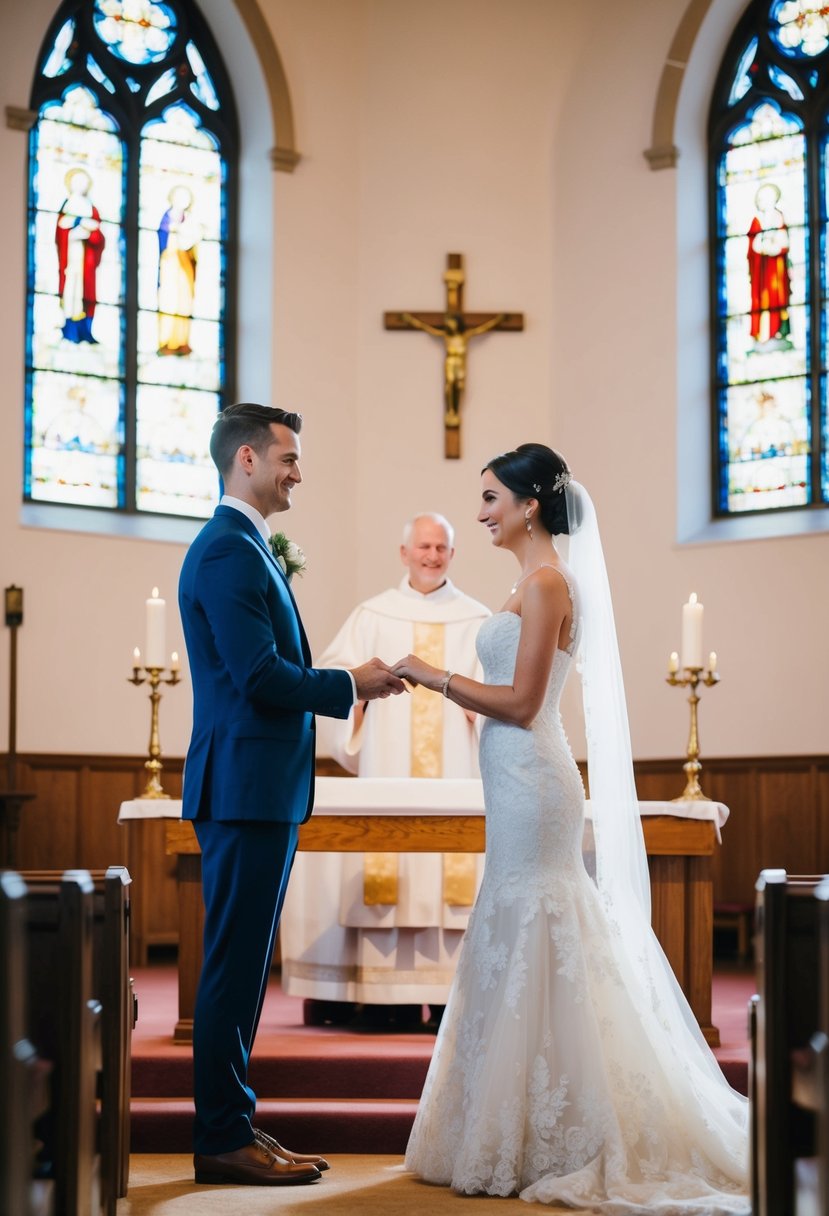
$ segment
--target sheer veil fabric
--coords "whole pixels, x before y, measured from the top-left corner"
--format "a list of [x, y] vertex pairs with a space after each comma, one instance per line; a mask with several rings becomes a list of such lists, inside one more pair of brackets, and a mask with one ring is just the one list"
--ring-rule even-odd
[[[525, 1200], [618, 1215], [710, 1216], [747, 1212], [747, 1103], [725, 1082], [650, 926], [648, 869], [634, 783], [627, 713], [610, 592], [593, 504], [583, 487], [573, 482], [565, 490], [571, 527], [568, 584], [574, 620], [569, 647], [556, 651], [544, 704], [529, 730], [487, 718], [481, 731], [480, 756], [487, 816], [486, 866], [406, 1154], [406, 1166], [422, 1178], [466, 1194], [519, 1195]], [[582, 673], [592, 816], [585, 827], [584, 789], [559, 716], [561, 692], [576, 654]], [[487, 683], [511, 683], [521, 628], [521, 618], [505, 610], [485, 620], [477, 639]]]
[[[677, 1091], [682, 1094], [692, 1123], [695, 1110], [702, 1125], [715, 1130], [724, 1150], [720, 1165], [727, 1177], [748, 1180], [748, 1102], [728, 1085], [651, 927], [651, 903], [649, 873], [634, 776], [626, 698], [612, 600], [595, 507], [585, 487], [572, 480], [565, 489], [570, 533], [568, 563], [577, 589], [578, 619], [578, 669], [581, 675], [587, 752], [590, 818], [585, 835], [585, 862], [595, 881], [604, 909], [616, 931], [617, 950], [628, 970], [628, 989], [655, 1051], [666, 1050], [666, 1062], [680, 1060], [683, 1068], [675, 1076]], [[714, 1207], [695, 1208], [691, 1200], [685, 1207], [678, 1201], [675, 1211], [717, 1211]], [[525, 1198], [543, 1198], [543, 1184], [537, 1184], [536, 1195], [524, 1194]], [[745, 1202], [733, 1210], [749, 1210]], [[668, 1197], [666, 1211], [674, 1209]]]

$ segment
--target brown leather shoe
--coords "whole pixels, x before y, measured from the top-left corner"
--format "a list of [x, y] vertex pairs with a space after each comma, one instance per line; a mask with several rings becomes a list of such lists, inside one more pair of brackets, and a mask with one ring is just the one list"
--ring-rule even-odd
[[318, 1167], [305, 1163], [297, 1163], [276, 1152], [257, 1138], [248, 1145], [228, 1153], [212, 1155], [194, 1154], [195, 1183], [228, 1183], [236, 1185], [296, 1185], [317, 1181], [321, 1176]]
[[275, 1154], [296, 1164], [309, 1164], [315, 1166], [320, 1172], [330, 1169], [330, 1163], [322, 1156], [315, 1154], [300, 1154], [283, 1147], [272, 1137], [265, 1133], [260, 1129], [254, 1127], [254, 1134], [257, 1140]]

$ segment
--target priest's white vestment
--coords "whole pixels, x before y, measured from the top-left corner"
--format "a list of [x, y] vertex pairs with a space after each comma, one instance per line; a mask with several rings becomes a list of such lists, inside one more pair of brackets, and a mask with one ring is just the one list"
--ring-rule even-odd
[[[377, 1004], [445, 1004], [454, 973], [461, 941], [482, 874], [483, 857], [431, 854], [367, 855], [299, 852], [294, 865], [281, 919], [282, 985], [288, 994], [316, 999]], [[349, 771], [364, 777], [439, 776], [450, 778], [478, 776], [478, 725], [455, 703], [419, 689], [421, 699], [411, 693], [369, 702], [362, 722], [355, 731], [354, 712], [346, 721], [318, 717], [317, 754], [331, 756]], [[392, 588], [358, 606], [315, 665], [353, 668], [376, 655], [390, 664], [411, 651], [456, 673], [481, 678], [474, 642], [481, 623], [490, 613], [485, 606], [457, 590], [449, 580], [426, 596], [411, 588], [406, 575], [398, 588]], [[394, 871], [391, 888], [384, 884], [382, 860]], [[466, 864], [466, 875], [456, 873]]]

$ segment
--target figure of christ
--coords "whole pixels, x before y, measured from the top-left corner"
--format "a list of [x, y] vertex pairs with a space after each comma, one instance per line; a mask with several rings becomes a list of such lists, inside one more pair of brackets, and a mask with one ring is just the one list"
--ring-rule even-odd
[[172, 188], [168, 196], [169, 206], [162, 217], [158, 230], [159, 252], [158, 283], [158, 354], [185, 356], [192, 353], [190, 342], [190, 328], [193, 313], [199, 237], [201, 231], [192, 216], [193, 197], [187, 186], [179, 185]]
[[751, 295], [750, 335], [756, 346], [772, 342], [783, 348], [791, 348], [789, 311], [790, 293], [790, 280], [788, 263], [789, 241], [788, 229], [782, 212], [779, 208], [780, 190], [774, 183], [766, 183], [759, 188], [755, 197], [756, 213], [752, 220], [748, 233], [748, 267]]
[[88, 197], [91, 186], [91, 177], [84, 168], [72, 168], [65, 176], [67, 195], [59, 210], [55, 235], [58, 258], [58, 289], [64, 316], [63, 337], [73, 343], [96, 343], [92, 328], [97, 299], [97, 271], [105, 244], [99, 213]]
[[496, 328], [507, 314], [501, 312], [480, 325], [467, 328], [462, 314], [446, 311], [443, 326], [431, 325], [409, 312], [400, 313], [403, 320], [412, 327], [444, 341], [445, 349], [444, 374], [445, 424], [446, 428], [457, 428], [460, 424], [460, 406], [466, 380], [466, 359], [469, 340]]

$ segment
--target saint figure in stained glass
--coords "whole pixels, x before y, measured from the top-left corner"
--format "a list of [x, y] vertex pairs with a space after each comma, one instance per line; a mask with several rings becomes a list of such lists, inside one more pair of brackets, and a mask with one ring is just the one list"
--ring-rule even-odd
[[779, 207], [781, 192], [776, 184], [768, 182], [760, 186], [755, 195], [755, 213], [748, 232], [748, 268], [751, 296], [751, 315], [750, 334], [755, 343], [769, 349], [772, 342], [777, 349], [791, 349], [789, 312], [790, 286], [788, 257], [789, 253], [789, 237], [787, 224]]
[[158, 282], [158, 355], [184, 356], [191, 355], [190, 331], [194, 299], [200, 229], [192, 214], [193, 196], [188, 186], [176, 185], [170, 191], [168, 198], [169, 205], [162, 216], [158, 229], [159, 253]]
[[92, 180], [86, 169], [78, 167], [69, 170], [65, 177], [67, 195], [59, 209], [55, 235], [58, 257], [58, 290], [64, 315], [63, 338], [74, 343], [96, 343], [92, 328], [97, 300], [97, 272], [105, 244], [99, 211], [89, 198]]
[[235, 291], [235, 273], [226, 256], [235, 230], [238, 128], [232, 92], [219, 51], [193, 0], [61, 0], [29, 99], [38, 117], [31, 135], [24, 495], [28, 499], [112, 510], [206, 517], [214, 506], [219, 488], [207, 444], [213, 420], [229, 392], [233, 347], [227, 313]]

